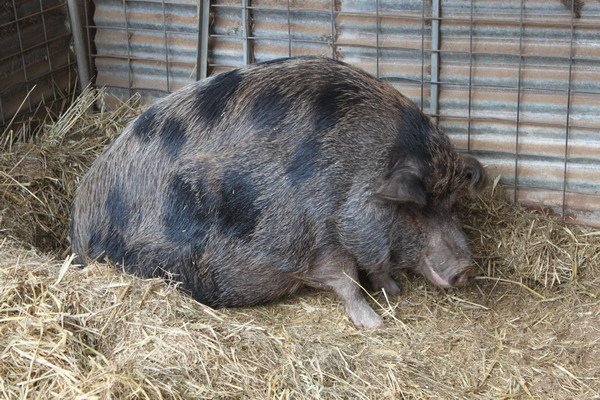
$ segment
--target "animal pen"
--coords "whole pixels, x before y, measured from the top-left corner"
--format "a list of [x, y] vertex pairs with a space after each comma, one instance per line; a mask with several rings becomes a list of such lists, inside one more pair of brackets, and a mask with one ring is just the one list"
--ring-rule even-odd
[[[85, 0], [9, 0], [0, 9], [0, 277], [0, 359], [0, 394], [7, 398], [47, 397], [144, 398], [350, 398], [600, 398], [600, 279], [600, 188], [600, 1], [519, 0]], [[329, 57], [354, 65], [388, 82], [416, 103], [450, 137], [457, 148], [478, 157], [492, 178], [493, 195], [461, 205], [476, 261], [486, 276], [474, 288], [441, 293], [412, 276], [399, 300], [371, 297], [390, 325], [380, 333], [354, 332], [333, 298], [317, 294], [261, 308], [217, 311], [201, 306], [163, 282], [126, 277], [100, 264], [79, 270], [71, 265], [66, 240], [68, 209], [78, 179], [102, 149], [142, 107], [186, 85], [230, 69], [282, 57], [309, 55]]]

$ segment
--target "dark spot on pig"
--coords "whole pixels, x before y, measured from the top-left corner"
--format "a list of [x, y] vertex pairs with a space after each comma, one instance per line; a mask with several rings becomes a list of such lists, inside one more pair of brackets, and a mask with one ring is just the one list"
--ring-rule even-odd
[[166, 239], [175, 244], [181, 246], [192, 243], [198, 247], [198, 252], [202, 252], [207, 240], [208, 230], [211, 223], [211, 215], [210, 204], [215, 200], [213, 195], [201, 179], [197, 180], [193, 186], [190, 181], [186, 180], [181, 175], [177, 175], [172, 178], [167, 191], [169, 194], [170, 198], [166, 200], [163, 210], [163, 216], [164, 232]]
[[122, 264], [124, 261], [124, 256], [126, 252], [127, 246], [123, 236], [122, 232], [118, 231], [116, 227], [110, 227], [107, 231], [104, 238], [104, 242], [103, 247], [105, 250], [106, 257], [112, 261], [112, 262]]
[[318, 166], [318, 160], [320, 152], [320, 147], [317, 138], [313, 137], [298, 144], [296, 148], [291, 162], [286, 169], [287, 174], [292, 183], [296, 184], [309, 178], [315, 174]]
[[205, 83], [200, 85], [196, 94], [195, 111], [198, 119], [209, 126], [213, 126], [221, 120], [225, 109], [230, 99], [236, 91], [243, 78], [238, 69], [218, 74]]
[[338, 82], [324, 85], [321, 89], [315, 100], [314, 107], [315, 111], [314, 128], [317, 133], [325, 132], [338, 123], [338, 122], [349, 109], [362, 101], [358, 88], [349, 82], [339, 81]]
[[126, 252], [126, 243], [122, 233], [114, 226], [110, 226], [103, 230], [95, 226], [92, 230], [88, 244], [88, 253], [91, 258], [101, 261], [106, 258], [115, 263], [121, 263]]
[[133, 124], [133, 133], [136, 137], [145, 142], [149, 141], [153, 137], [155, 132], [156, 123], [156, 115], [157, 111], [156, 107], [150, 107], [143, 113], [137, 118]]
[[262, 211], [261, 206], [258, 201], [259, 193], [251, 181], [250, 175], [240, 172], [231, 170], [224, 174], [221, 190], [221, 200], [218, 211], [222, 228], [227, 233], [238, 238], [244, 238], [251, 234], [255, 229]]
[[168, 118], [163, 125], [161, 133], [161, 141], [166, 151], [171, 158], [176, 158], [180, 152], [187, 139], [186, 131], [182, 123], [174, 118]]
[[271, 134], [276, 134], [279, 129], [286, 118], [288, 112], [292, 106], [292, 101], [284, 96], [276, 87], [267, 87], [255, 97], [251, 107], [250, 116], [256, 128], [263, 132]]
[[121, 189], [115, 185], [110, 188], [107, 196], [105, 209], [107, 210], [110, 225], [120, 231], [124, 231], [128, 225], [130, 217], [129, 211]]
[[124, 233], [127, 228], [130, 221], [130, 214], [121, 189], [117, 185], [110, 187], [105, 203], [105, 209], [108, 214], [106, 224], [102, 227], [95, 223], [91, 229], [91, 234], [88, 242], [89, 256], [94, 259], [97, 258], [101, 260], [106, 257], [113, 262], [118, 263], [122, 263], [127, 250], [127, 246], [124, 237]]

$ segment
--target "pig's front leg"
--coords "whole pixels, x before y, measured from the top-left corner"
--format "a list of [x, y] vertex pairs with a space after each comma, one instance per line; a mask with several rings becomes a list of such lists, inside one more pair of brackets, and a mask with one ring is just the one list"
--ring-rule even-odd
[[312, 286], [333, 290], [342, 300], [345, 306], [346, 311], [355, 326], [363, 328], [372, 329], [383, 326], [383, 320], [370, 306], [366, 301], [361, 292], [361, 289], [358, 284], [358, 273], [356, 265], [353, 259], [349, 256], [337, 251], [323, 251], [315, 257], [308, 271], [308, 284]]
[[402, 290], [400, 284], [398, 283], [392, 278], [390, 270], [388, 266], [384, 264], [378, 265], [374, 268], [368, 271], [368, 276], [371, 283], [374, 291], [378, 291], [385, 290], [386, 295], [390, 296], [394, 296], [400, 294]]

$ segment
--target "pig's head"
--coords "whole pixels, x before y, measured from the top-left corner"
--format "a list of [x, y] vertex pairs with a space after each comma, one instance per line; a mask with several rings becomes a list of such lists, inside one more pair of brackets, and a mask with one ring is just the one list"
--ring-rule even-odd
[[390, 257], [393, 268], [409, 268], [417, 271], [437, 286], [444, 288], [464, 285], [477, 273], [477, 269], [473, 264], [466, 237], [461, 228], [453, 207], [463, 189], [467, 188], [473, 191], [480, 191], [485, 184], [485, 173], [481, 164], [471, 156], [454, 154], [451, 158], [446, 158], [443, 169], [434, 165], [425, 165], [410, 157], [406, 157], [397, 162], [383, 178], [376, 195], [380, 200], [393, 204], [396, 209], [395, 218], [390, 235]]

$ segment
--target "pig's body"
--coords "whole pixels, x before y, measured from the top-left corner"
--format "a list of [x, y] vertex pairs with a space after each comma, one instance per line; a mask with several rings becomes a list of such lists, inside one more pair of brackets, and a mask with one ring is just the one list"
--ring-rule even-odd
[[[227, 72], [185, 88], [159, 101], [128, 126], [91, 168], [78, 189], [73, 208], [71, 240], [73, 251], [86, 259], [108, 258], [129, 272], [143, 277], [171, 275], [200, 302], [214, 306], [245, 306], [270, 301], [292, 292], [305, 284], [332, 289], [341, 296], [354, 323], [372, 328], [382, 322], [365, 301], [354, 283], [359, 268], [368, 272], [375, 286], [396, 293], [399, 289], [389, 275], [394, 268], [417, 267], [432, 237], [426, 217], [412, 221], [413, 213], [438, 198], [442, 201], [473, 180], [473, 169], [465, 176], [467, 165], [452, 148], [447, 140], [412, 103], [387, 84], [355, 68], [327, 59], [307, 58], [274, 61]], [[418, 174], [417, 194], [411, 192], [408, 201], [391, 197], [383, 188], [401, 164], [410, 172], [409, 182]], [[469, 259], [463, 236], [455, 252], [457, 263]], [[435, 283], [442, 273], [426, 274]]]

